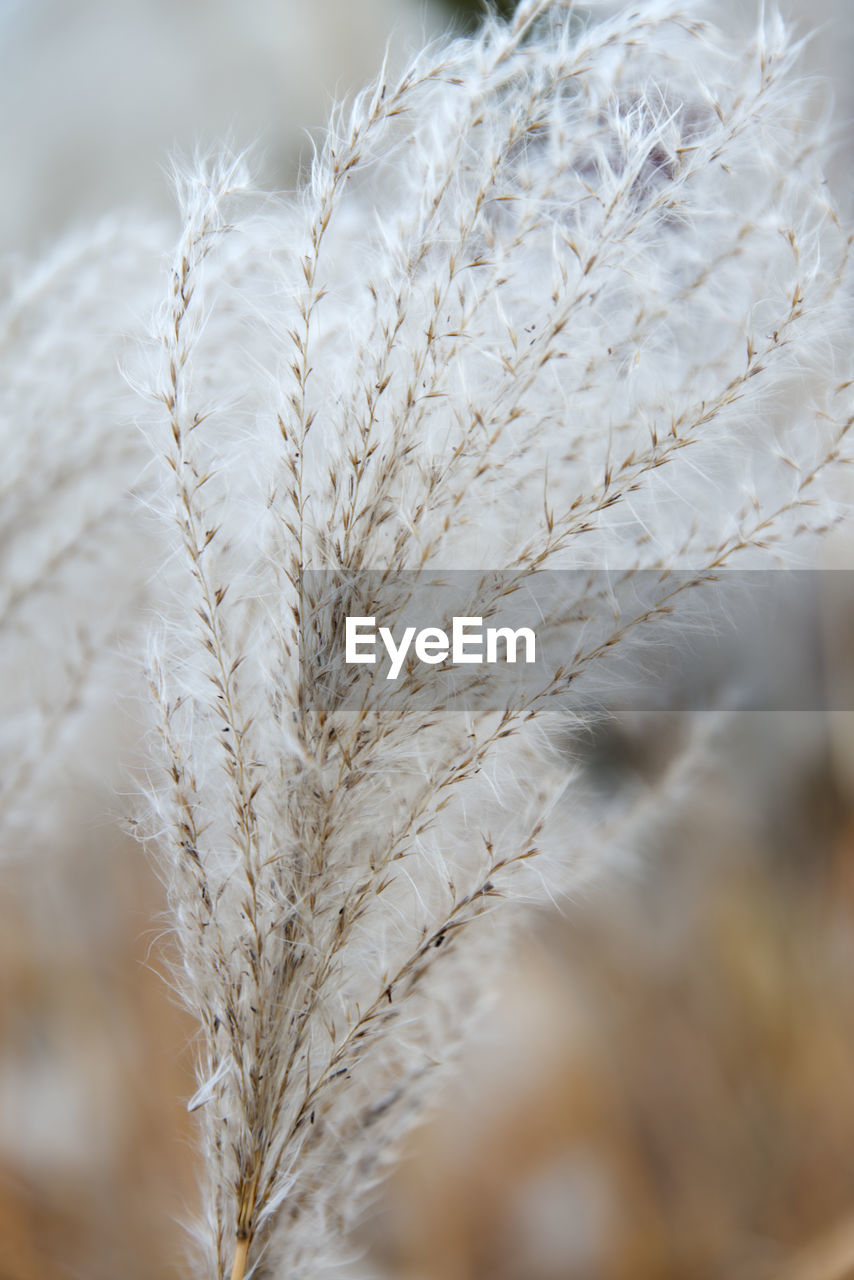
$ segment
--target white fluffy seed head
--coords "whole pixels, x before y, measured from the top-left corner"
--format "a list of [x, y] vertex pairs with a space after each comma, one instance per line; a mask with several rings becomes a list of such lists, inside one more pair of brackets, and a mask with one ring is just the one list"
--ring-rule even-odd
[[[61, 578], [74, 611], [101, 618], [83, 567], [66, 576], [71, 550], [51, 565], [68, 483], [94, 517], [137, 478], [169, 548], [156, 590], [162, 624], [148, 652], [156, 746], [145, 819], [169, 888], [179, 988], [200, 1022], [198, 1114], [205, 1152], [207, 1269], [221, 1277], [246, 1253], [260, 1276], [281, 1265], [290, 1276], [317, 1276], [461, 1035], [460, 1003], [474, 998], [482, 965], [508, 941], [497, 905], [566, 889], [584, 876], [578, 813], [566, 806], [572, 775], [555, 733], [578, 686], [600, 696], [635, 653], [635, 638], [670, 616], [691, 570], [699, 582], [731, 565], [789, 555], [795, 534], [820, 531], [839, 514], [831, 480], [847, 455], [852, 409], [847, 236], [821, 182], [823, 139], [809, 119], [786, 31], [775, 17], [763, 23], [751, 48], [737, 48], [703, 24], [698, 6], [647, 2], [585, 27], [562, 0], [527, 0], [509, 24], [490, 21], [478, 37], [435, 46], [337, 111], [302, 192], [279, 203], [255, 195], [242, 160], [204, 162], [180, 183], [184, 226], [141, 365], [132, 369], [143, 430], [126, 455], [97, 396], [116, 396], [99, 356], [80, 366], [79, 415], [44, 416], [55, 465], [8, 433], [20, 484], [26, 553], [28, 599]], [[299, 663], [307, 642], [325, 679], [343, 605], [364, 599], [368, 572], [473, 571], [481, 604], [549, 569], [593, 570], [563, 605], [567, 652], [561, 676], [499, 705], [475, 702], [450, 712], [375, 683], [363, 701], [329, 709]], [[633, 613], [602, 571], [655, 571], [656, 591]], [[114, 582], [126, 582], [120, 547], [100, 526], [76, 532]], [[54, 362], [74, 324], [68, 315], [29, 340]], [[33, 386], [17, 373], [12, 393], [32, 404]], [[408, 601], [401, 577], [391, 597], [402, 620]], [[112, 623], [99, 633], [99, 653], [114, 645]], [[69, 278], [85, 294], [83, 260]], [[98, 249], [101, 280], [114, 250]], [[42, 500], [54, 518], [32, 518]]]

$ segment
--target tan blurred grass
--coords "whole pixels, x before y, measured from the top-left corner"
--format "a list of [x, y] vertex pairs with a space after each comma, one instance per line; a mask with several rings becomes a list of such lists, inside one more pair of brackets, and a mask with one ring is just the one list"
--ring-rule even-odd
[[20, 866], [6, 877], [0, 904], [0, 1047], [0, 1116], [6, 1153], [0, 1168], [0, 1237], [4, 1240], [1, 1274], [11, 1280], [34, 1276], [181, 1276], [185, 1237], [177, 1221], [192, 1201], [193, 1181], [188, 1119], [182, 1100], [193, 1090], [185, 1048], [191, 1031], [150, 962], [151, 922], [159, 907], [159, 888], [139, 849], [128, 843], [116, 848], [102, 838], [51, 868]]
[[[469, 1080], [419, 1142], [393, 1184], [379, 1236], [388, 1273], [409, 1280], [624, 1280], [843, 1280], [854, 1270], [854, 1005], [852, 1001], [854, 824], [838, 805], [831, 777], [798, 794], [805, 841], [784, 860], [745, 847], [699, 869], [686, 851], [710, 835], [681, 830], [683, 867], [653, 874], [653, 883], [544, 926], [539, 942], [524, 947], [503, 1000], [498, 1034], [468, 1062]], [[517, 1059], [518, 1070], [505, 1069], [500, 1057]]]

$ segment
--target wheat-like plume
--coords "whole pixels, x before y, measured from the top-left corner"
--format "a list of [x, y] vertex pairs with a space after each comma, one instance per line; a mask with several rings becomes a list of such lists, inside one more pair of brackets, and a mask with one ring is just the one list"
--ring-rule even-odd
[[[183, 182], [184, 228], [157, 325], [149, 441], [164, 461], [156, 505], [175, 534], [167, 575], [173, 592], [148, 663], [166, 783], [151, 782], [149, 824], [164, 871], [178, 951], [177, 986], [200, 1023], [197, 1111], [203, 1133], [209, 1273], [314, 1276], [334, 1257], [354, 1213], [461, 1030], [458, 1002], [483, 951], [496, 950], [495, 904], [536, 890], [539, 867], [558, 888], [578, 874], [563, 799], [570, 773], [545, 731], [585, 677], [594, 683], [641, 635], [670, 615], [687, 586], [824, 528], [839, 514], [827, 478], [846, 451], [852, 418], [845, 290], [849, 243], [821, 182], [821, 133], [808, 124], [783, 24], [764, 21], [751, 48], [737, 52], [679, 3], [645, 3], [585, 28], [561, 0], [526, 0], [510, 23], [489, 22], [478, 37], [429, 48], [396, 80], [385, 76], [335, 117], [300, 194], [282, 205], [255, 196], [241, 160], [208, 163]], [[591, 629], [600, 583], [594, 571], [543, 625], [562, 628], [567, 660], [540, 687], [453, 713], [375, 680], [354, 702], [352, 681], [331, 658], [345, 612], [370, 613], [373, 576], [463, 568], [477, 572], [478, 613], [546, 569], [657, 570], [654, 596]], [[403, 619], [409, 599], [398, 578], [391, 622]]]
[[138, 338], [139, 326], [154, 304], [161, 229], [112, 219], [63, 243], [33, 269], [16, 266], [0, 313], [0, 431], [4, 446], [0, 483], [0, 629], [2, 732], [0, 807], [1, 855], [20, 854], [55, 843], [67, 817], [69, 757], [84, 761], [76, 780], [100, 791], [97, 810], [116, 803], [110, 789], [118, 784], [109, 732], [112, 701], [135, 667], [128, 654], [138, 643], [148, 577], [159, 556], [134, 494], [149, 460], [144, 443], [132, 426], [133, 400], [118, 365]]

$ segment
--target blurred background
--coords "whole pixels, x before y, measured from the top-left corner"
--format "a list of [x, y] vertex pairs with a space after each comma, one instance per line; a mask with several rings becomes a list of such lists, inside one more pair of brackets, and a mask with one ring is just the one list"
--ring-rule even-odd
[[[440, 1105], [417, 1133], [359, 1236], [374, 1274], [393, 1280], [843, 1280], [854, 1275], [854, 721], [850, 714], [765, 712], [686, 724], [659, 715], [615, 724], [577, 744], [583, 778], [603, 811], [636, 814], [615, 856], [596, 846], [611, 873], [572, 902], [523, 927], [514, 961]], [[141, 850], [111, 820], [122, 799], [92, 786], [68, 809], [62, 840], [2, 866], [0, 879], [0, 1280], [186, 1277], [181, 1221], [194, 1202], [189, 1043], [193, 1034], [157, 970], [161, 890]], [[390, 40], [393, 59], [447, 28], [470, 29], [479, 6], [444, 0], [0, 0], [0, 236], [6, 249], [0, 279], [66, 232], [118, 207], [174, 219], [167, 159], [230, 136], [237, 145], [257, 142], [263, 182], [277, 188], [294, 183], [309, 133], [321, 126], [331, 101], [371, 76]], [[838, 146], [832, 181], [850, 210], [852, 6], [845, 0], [792, 0], [787, 9], [804, 30], [819, 25], [805, 55], [806, 71], [830, 77]], [[827, 642], [834, 664], [851, 676], [851, 638], [838, 619]], [[694, 744], [689, 787], [676, 746], [690, 733]], [[840, 536], [828, 563], [851, 566], [851, 541]], [[722, 23], [742, 17], [734, 1], [711, 6]]]

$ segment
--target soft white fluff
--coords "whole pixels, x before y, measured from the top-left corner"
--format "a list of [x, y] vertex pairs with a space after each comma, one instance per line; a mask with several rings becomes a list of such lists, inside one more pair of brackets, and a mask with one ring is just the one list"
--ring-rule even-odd
[[[848, 242], [822, 186], [820, 137], [806, 119], [783, 24], [769, 19], [746, 52], [732, 48], [679, 3], [645, 3], [584, 29], [561, 0], [527, 0], [509, 26], [491, 22], [478, 38], [427, 49], [398, 80], [384, 78], [336, 116], [303, 190], [283, 207], [258, 202], [239, 161], [208, 165], [184, 185], [185, 226], [158, 326], [150, 440], [166, 461], [157, 503], [175, 530], [175, 592], [150, 661], [168, 783], [151, 797], [182, 960], [179, 983], [201, 1026], [199, 1113], [205, 1136], [211, 1273], [314, 1275], [330, 1256], [437, 1062], [446, 1060], [464, 1020], [454, 1013], [467, 961], [501, 935], [471, 926], [502, 898], [531, 891], [537, 865], [559, 886], [577, 873], [561, 798], [569, 779], [544, 730], [571, 677], [594, 676], [685, 591], [677, 566], [705, 578], [836, 519], [824, 477], [846, 451], [851, 418], [846, 281]], [[378, 685], [358, 710], [328, 711], [299, 669], [300, 645], [313, 628], [321, 656], [343, 606], [305, 585], [305, 568], [340, 570], [358, 601], [362, 569], [501, 568], [520, 575], [561, 566], [660, 570], [659, 593], [591, 638], [585, 599], [568, 602], [570, 651], [561, 677], [497, 710], [438, 715], [418, 701], [403, 704]]]
[[[141, 660], [150, 626], [141, 601], [156, 601], [158, 624], [146, 652], [155, 718], [142, 822], [163, 867], [177, 952], [176, 985], [199, 1021], [199, 1087], [192, 1104], [202, 1131], [206, 1214], [200, 1228], [207, 1274], [317, 1276], [335, 1260], [347, 1226], [461, 1035], [470, 998], [509, 937], [496, 906], [573, 886], [588, 870], [569, 797], [571, 772], [552, 730], [582, 708], [576, 689], [606, 697], [615, 674], [632, 677], [636, 648], [689, 594], [684, 569], [700, 584], [730, 566], [785, 558], [840, 515], [833, 491], [852, 423], [848, 238], [822, 184], [822, 134], [809, 118], [784, 27], [768, 18], [750, 48], [733, 47], [678, 2], [646, 2], [585, 28], [564, 0], [524, 0], [511, 24], [489, 23], [477, 38], [435, 46], [337, 112], [303, 189], [285, 202], [256, 193], [241, 159], [208, 161], [180, 180], [184, 228], [165, 282], [155, 262], [162, 232], [114, 225], [64, 250], [15, 288], [0, 317], [3, 439], [3, 835], [6, 848], [62, 821], [50, 758], [77, 755], [87, 716], [97, 739], [120, 653]], [[591, 571], [543, 622], [563, 628], [565, 666], [540, 687], [450, 713], [377, 682], [363, 702], [330, 706], [299, 664], [301, 650], [339, 695], [351, 687], [330, 656], [344, 611], [367, 611], [373, 571], [472, 570], [481, 607], [550, 568]], [[125, 334], [156, 308], [154, 335], [139, 358], [129, 356]], [[389, 595], [400, 619], [408, 606], [402, 578]], [[640, 596], [621, 574], [653, 569]]]

